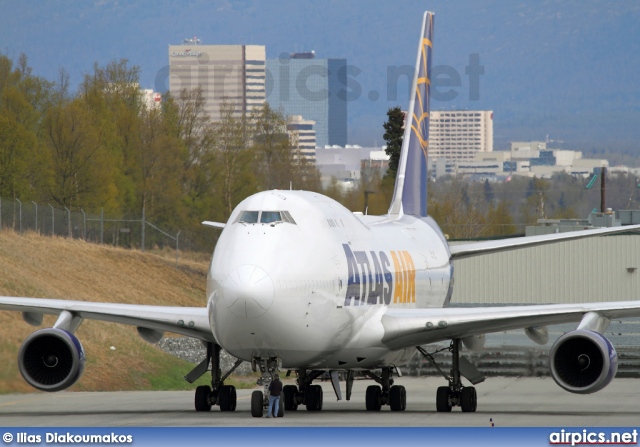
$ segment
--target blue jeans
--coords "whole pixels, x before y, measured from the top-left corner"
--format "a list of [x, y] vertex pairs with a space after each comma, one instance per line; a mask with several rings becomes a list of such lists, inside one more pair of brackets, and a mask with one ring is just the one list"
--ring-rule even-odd
[[273, 396], [269, 395], [269, 400], [268, 411], [267, 416], [273, 415], [274, 417], [278, 417], [280, 398], [280, 396]]

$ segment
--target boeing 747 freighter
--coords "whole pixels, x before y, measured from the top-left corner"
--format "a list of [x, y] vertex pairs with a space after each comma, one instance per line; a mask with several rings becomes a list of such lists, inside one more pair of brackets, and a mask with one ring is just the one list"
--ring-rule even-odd
[[449, 340], [453, 362], [451, 370], [443, 374], [448, 382], [436, 390], [435, 410], [446, 413], [459, 406], [464, 413], [477, 410], [477, 396], [474, 386], [485, 378], [460, 352], [462, 344], [471, 349], [482, 349], [486, 333], [522, 328], [534, 342], [547, 343], [546, 325], [576, 321], [578, 328], [561, 336], [550, 349], [550, 372], [559, 386], [572, 393], [593, 393], [607, 386], [617, 372], [617, 352], [603, 334], [611, 318], [640, 317], [640, 301], [500, 307], [448, 308], [454, 285], [453, 261], [461, 258], [619, 232], [638, 231], [639, 225], [449, 246], [436, 222], [427, 215], [427, 162], [429, 135], [429, 72], [433, 47], [433, 13], [425, 12], [420, 34], [415, 73], [393, 199], [386, 216], [356, 215], [332, 199], [315, 192], [273, 190], [252, 195], [239, 204], [226, 223], [203, 222], [222, 229], [208, 272], [206, 306], [199, 308], [148, 306], [18, 297], [0, 297], [0, 309], [18, 311], [29, 324], [41, 325], [43, 313], [59, 315], [54, 327], [37, 330], [26, 339], [19, 350], [19, 369], [27, 383], [42, 391], [58, 391], [70, 387], [82, 376], [86, 355], [75, 333], [85, 318], [135, 326], [143, 339], [157, 343], [166, 331], [199, 339], [208, 347], [204, 360], [184, 377], [191, 382], [211, 370], [211, 385], [196, 387], [195, 410], [208, 411], [215, 405], [222, 411], [236, 410], [236, 388], [224, 383], [231, 371], [221, 371], [219, 354], [223, 348], [241, 361], [249, 362], [262, 374], [259, 382], [265, 389], [252, 392], [251, 415], [260, 418], [266, 408], [268, 384], [278, 369], [296, 375], [296, 384], [284, 387], [283, 410], [292, 412], [302, 405], [309, 411], [323, 410], [323, 391], [314, 381], [328, 372], [338, 399], [343, 399], [338, 372], [345, 378], [345, 399], [350, 398], [356, 370], [375, 382], [366, 389], [366, 410], [377, 411], [387, 405], [391, 411], [404, 411], [408, 400], [396, 368], [419, 351], [430, 358], [426, 345]]

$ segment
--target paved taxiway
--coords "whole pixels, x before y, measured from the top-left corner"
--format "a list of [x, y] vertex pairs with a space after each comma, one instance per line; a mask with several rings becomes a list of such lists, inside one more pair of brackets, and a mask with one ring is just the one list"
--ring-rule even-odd
[[303, 406], [277, 420], [250, 418], [250, 395], [253, 390], [238, 390], [237, 411], [223, 414], [216, 408], [207, 413], [196, 413], [193, 408], [193, 392], [76, 392], [13, 394], [0, 396], [0, 425], [6, 426], [299, 426], [490, 426], [490, 417], [496, 426], [551, 426], [558, 427], [581, 426], [638, 426], [640, 422], [639, 379], [615, 379], [607, 388], [593, 395], [577, 395], [566, 392], [557, 386], [552, 379], [512, 378], [490, 378], [477, 387], [479, 403], [477, 413], [462, 413], [458, 407], [450, 413], [435, 413], [435, 387], [445, 384], [441, 378], [398, 378], [395, 383], [405, 385], [407, 389], [407, 411], [391, 413], [387, 406], [377, 413], [364, 411], [364, 390], [372, 381], [355, 381], [352, 401], [336, 401], [331, 385], [326, 382], [322, 384], [324, 391], [324, 409], [317, 413], [307, 412]]

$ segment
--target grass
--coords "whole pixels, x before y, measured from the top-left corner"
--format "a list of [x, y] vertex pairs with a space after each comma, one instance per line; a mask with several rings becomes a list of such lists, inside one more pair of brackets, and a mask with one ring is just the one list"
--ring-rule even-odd
[[[19, 235], [11, 231], [0, 231], [0, 295], [157, 305], [184, 306], [204, 306], [208, 260], [200, 256], [185, 257], [176, 270], [175, 259], [165, 254], [142, 252], [93, 244], [57, 237], [45, 237], [30, 233]], [[187, 384], [182, 377], [195, 366], [166, 353], [142, 340], [134, 327], [88, 320], [83, 322], [76, 334], [85, 349], [87, 360], [84, 376], [69, 390], [86, 391], [146, 390], [171, 390], [194, 389], [197, 384]], [[17, 353], [22, 342], [35, 328], [25, 323], [18, 312], [0, 311], [0, 393], [29, 392], [34, 390], [22, 379], [17, 367]], [[255, 377], [248, 381], [236, 377], [237, 386], [255, 386]], [[46, 315], [43, 328], [54, 325], [55, 317]], [[207, 384], [211, 376], [207, 373], [198, 384]]]

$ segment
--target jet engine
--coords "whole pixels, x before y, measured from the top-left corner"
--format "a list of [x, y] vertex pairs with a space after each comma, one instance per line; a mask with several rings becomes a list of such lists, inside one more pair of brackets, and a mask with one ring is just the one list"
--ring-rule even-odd
[[597, 392], [609, 384], [616, 375], [618, 358], [617, 353], [609, 340], [599, 333], [588, 330], [576, 330], [567, 333], [560, 337], [552, 346], [549, 356], [550, 371], [553, 378], [559, 386], [572, 393], [585, 394]]
[[84, 370], [85, 362], [85, 355], [82, 345], [74, 335], [64, 330], [55, 328], [47, 328], [36, 331], [27, 337], [19, 350], [18, 361], [19, 370], [26, 382], [38, 390], [50, 392], [63, 390], [73, 385], [81, 376]]

